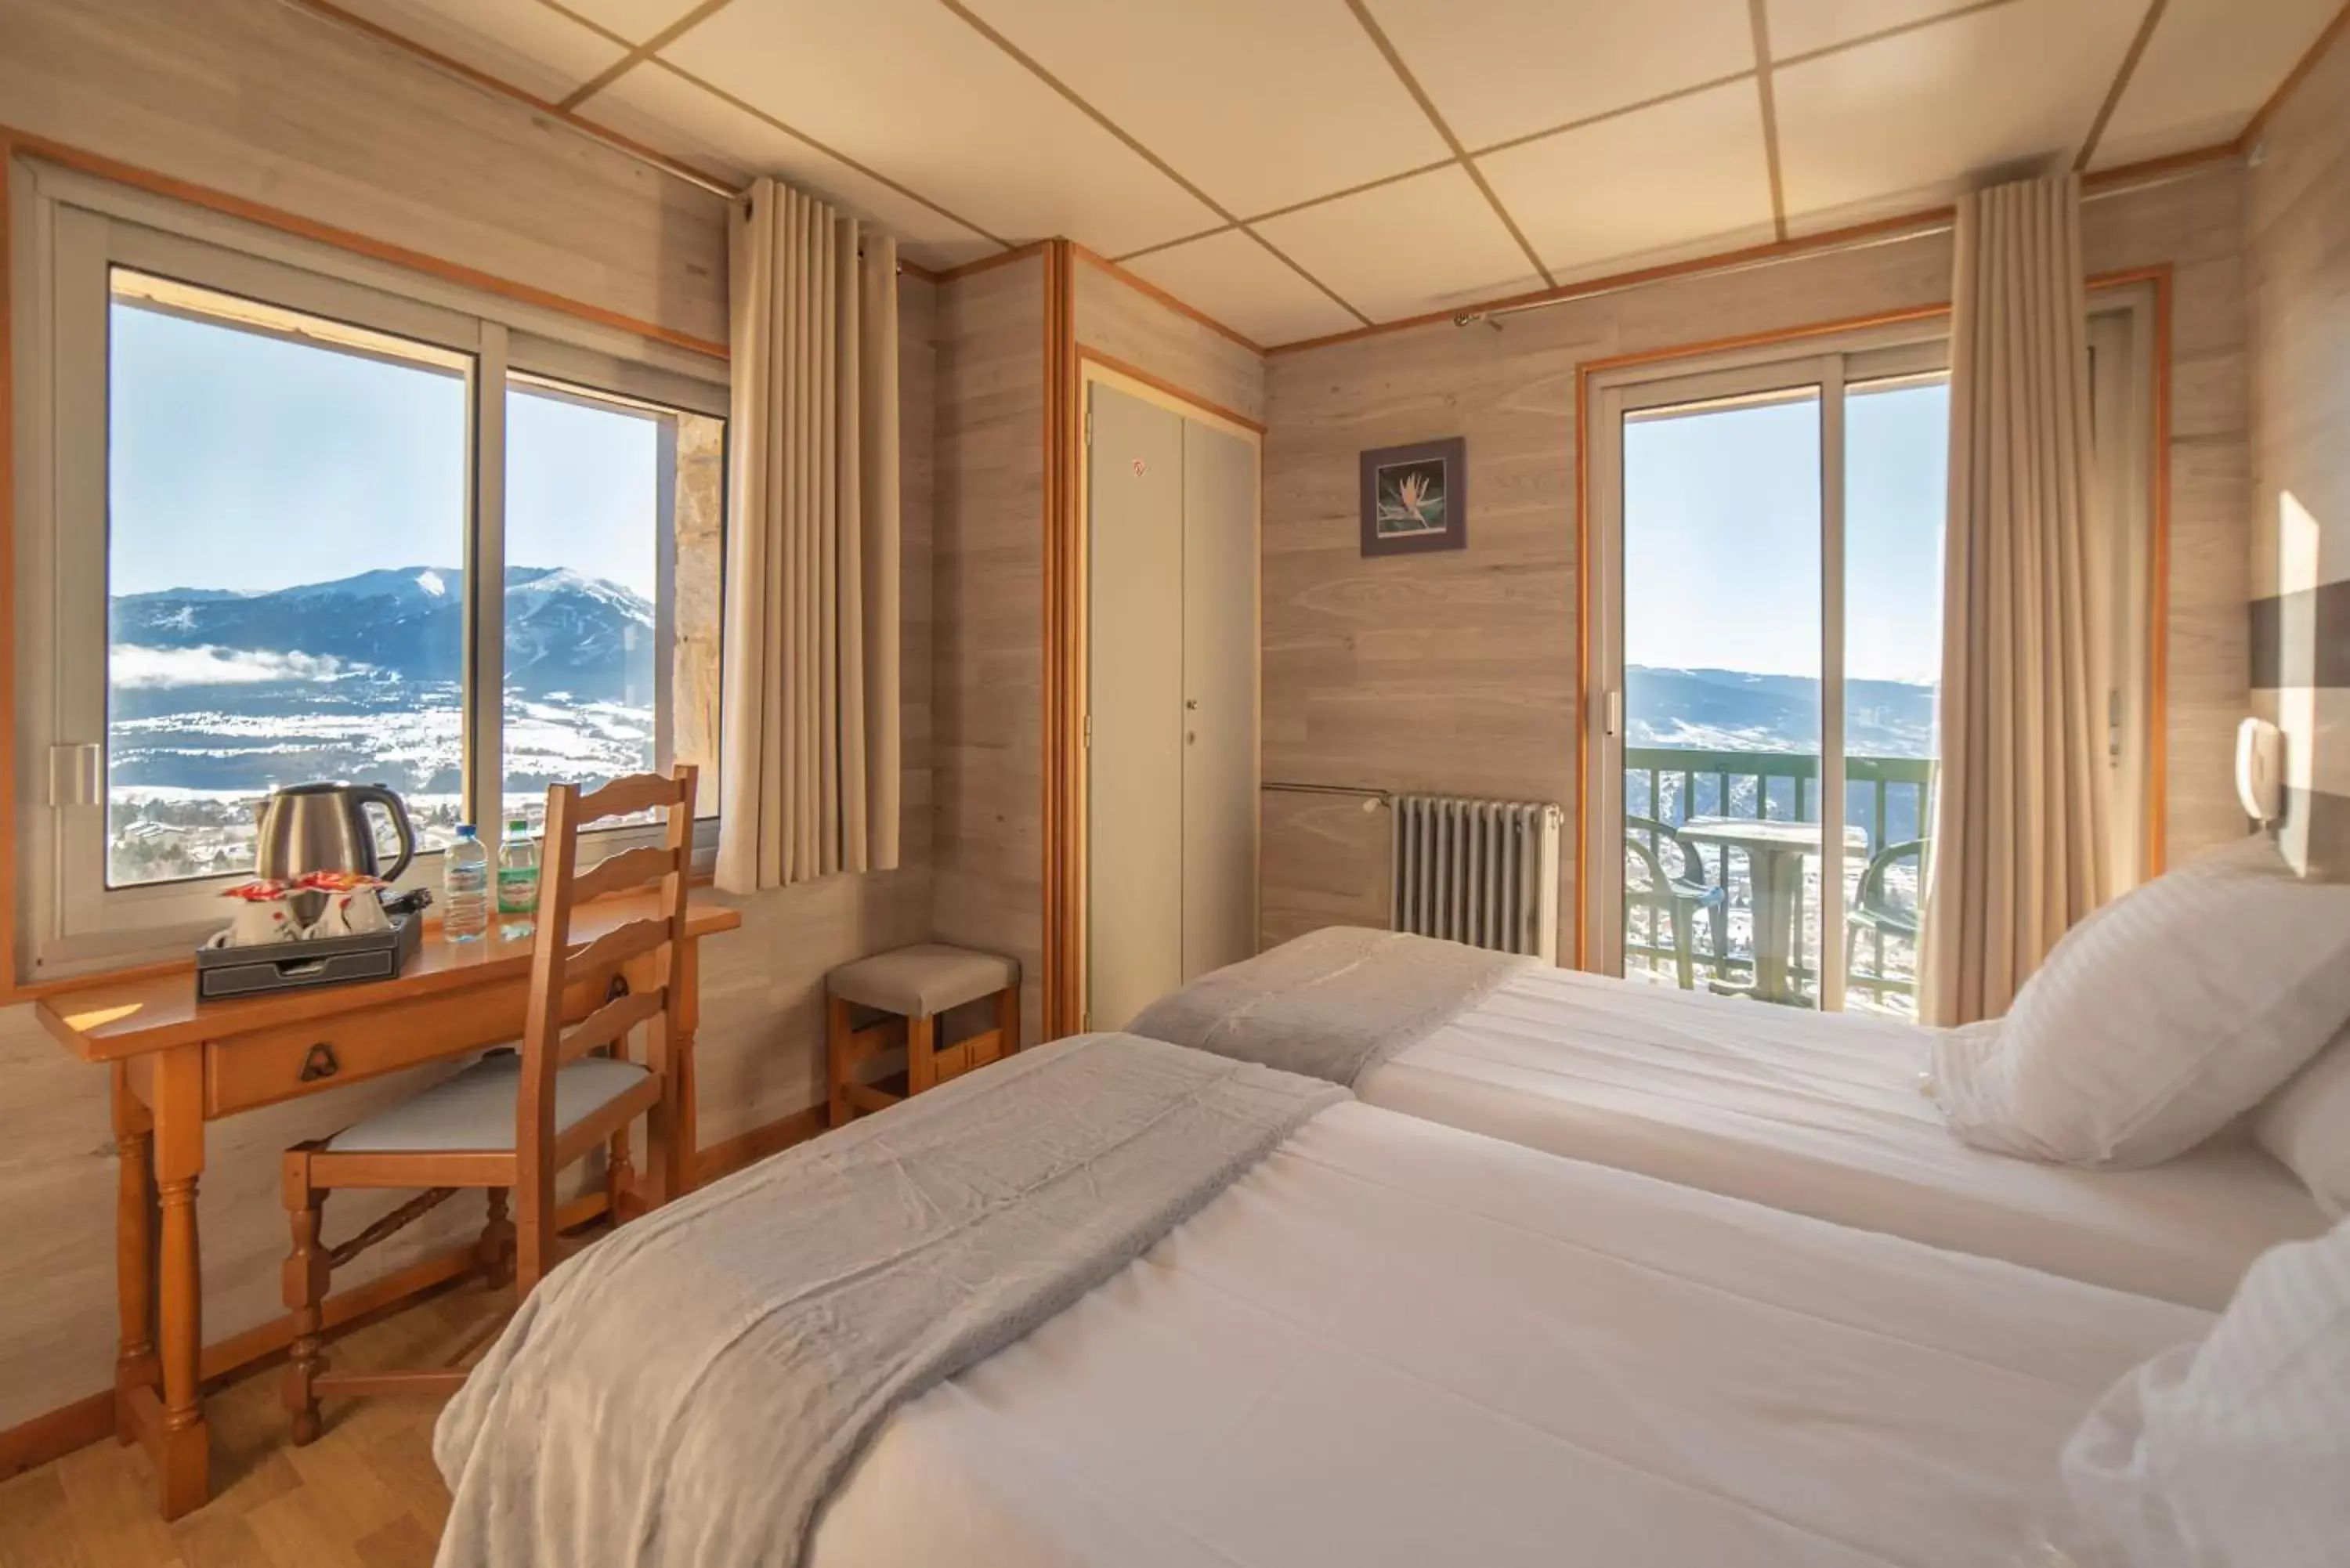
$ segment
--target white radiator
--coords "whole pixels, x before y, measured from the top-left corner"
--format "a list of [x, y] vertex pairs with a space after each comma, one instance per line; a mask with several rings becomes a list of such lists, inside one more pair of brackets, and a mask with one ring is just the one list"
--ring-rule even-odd
[[1533, 955], [1555, 963], [1562, 809], [1555, 805], [1408, 794], [1395, 796], [1391, 928], [1503, 951]]

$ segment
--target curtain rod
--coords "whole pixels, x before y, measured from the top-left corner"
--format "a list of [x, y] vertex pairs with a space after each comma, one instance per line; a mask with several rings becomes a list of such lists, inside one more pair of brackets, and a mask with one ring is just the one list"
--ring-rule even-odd
[[[1702, 269], [1701, 275], [1712, 277], [1761, 269], [1792, 262], [1860, 251], [1949, 233], [1955, 228], [1955, 217], [1946, 211], [1921, 216], [1913, 223], [1812, 247], [1795, 248]], [[1594, 298], [1603, 297], [1692, 275], [1685, 273], [1665, 277], [1638, 278], [1537, 300], [1487, 309], [1467, 309], [1455, 313], [1451, 319], [1457, 329], [1483, 322], [1500, 331], [1503, 318]], [[2208, 165], [2199, 162], [2190, 166], [2170, 169], [2083, 192], [2083, 203], [2159, 186], [2199, 175]]]

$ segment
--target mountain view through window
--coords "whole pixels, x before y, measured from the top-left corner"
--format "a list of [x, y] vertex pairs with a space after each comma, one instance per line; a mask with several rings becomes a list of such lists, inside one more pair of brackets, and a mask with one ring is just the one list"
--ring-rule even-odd
[[[464, 815], [469, 358], [444, 351], [118, 272], [110, 320], [107, 788], [109, 880], [114, 886], [252, 870], [256, 806], [277, 786], [319, 780], [383, 783], [404, 796], [426, 849], [444, 846]], [[549, 781], [595, 782], [653, 766], [663, 753], [714, 762], [720, 422], [517, 385], [507, 392], [503, 810], [536, 817]], [[687, 605], [671, 649], [692, 663], [681, 680], [660, 672], [662, 552], [691, 544], [693, 559], [669, 563]], [[691, 711], [660, 709], [666, 685]]]

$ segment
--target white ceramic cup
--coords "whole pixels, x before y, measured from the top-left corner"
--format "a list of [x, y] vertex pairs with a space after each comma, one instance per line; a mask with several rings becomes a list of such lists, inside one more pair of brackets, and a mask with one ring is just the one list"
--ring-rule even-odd
[[390, 921], [374, 886], [328, 893], [324, 911], [307, 934], [317, 938], [352, 936], [389, 930]]
[[266, 944], [297, 939], [306, 934], [294, 916], [290, 901], [282, 898], [258, 900], [238, 899], [229, 927], [213, 939], [210, 945], [220, 947], [239, 947]]

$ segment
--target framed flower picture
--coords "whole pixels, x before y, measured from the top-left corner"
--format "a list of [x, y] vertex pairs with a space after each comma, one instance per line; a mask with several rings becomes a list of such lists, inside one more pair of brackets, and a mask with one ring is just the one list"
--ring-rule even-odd
[[1426, 443], [1366, 451], [1360, 457], [1360, 552], [1363, 556], [1465, 548], [1465, 439], [1457, 437]]

